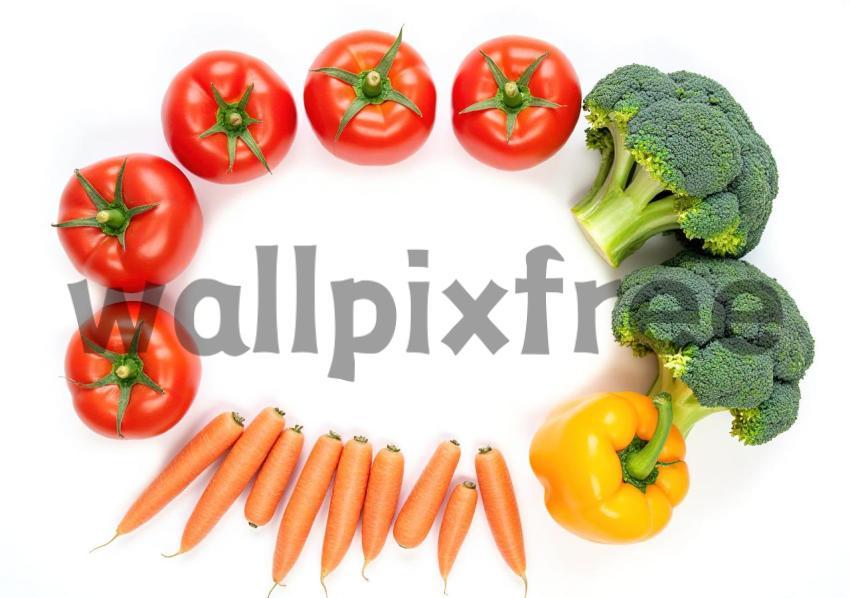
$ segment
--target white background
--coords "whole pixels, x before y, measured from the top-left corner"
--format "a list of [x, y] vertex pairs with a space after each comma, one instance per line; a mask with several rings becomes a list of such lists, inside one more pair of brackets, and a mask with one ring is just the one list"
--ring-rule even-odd
[[[32, 1], [5, 7], [2, 52], [3, 271], [1, 368], [4, 420], [0, 433], [0, 596], [262, 596], [268, 588], [276, 524], [254, 532], [243, 522], [241, 500], [195, 552], [170, 561], [158, 555], [174, 549], [206, 476], [147, 526], [93, 556], [86, 549], [108, 537], [134, 496], [188, 437], [215, 413], [234, 408], [250, 417], [268, 403], [283, 406], [312, 439], [332, 427], [347, 436], [365, 432], [377, 444], [399, 442], [408, 459], [407, 489], [439, 439], [458, 437], [465, 451], [457, 476], [472, 474], [474, 448], [487, 441], [503, 449], [512, 468], [526, 532], [530, 597], [641, 595], [666, 596], [846, 596], [847, 480], [846, 301], [847, 198], [847, 3], [653, 2], [455, 2], [442, 9], [434, 3], [376, 2], [354, 4], [203, 2], [67, 2], [48, 7]], [[614, 345], [607, 326], [610, 301], [599, 310], [600, 355], [575, 354], [575, 281], [604, 281], [675, 252], [672, 240], [659, 240], [614, 273], [586, 245], [567, 211], [595, 175], [597, 156], [584, 149], [580, 127], [561, 152], [540, 167], [517, 173], [496, 172], [465, 155], [450, 127], [450, 89], [456, 67], [475, 44], [509, 32], [540, 37], [560, 47], [575, 63], [585, 92], [604, 74], [630, 61], [701, 72], [719, 79], [736, 95], [773, 149], [779, 165], [781, 190], [763, 242], [748, 259], [782, 280], [806, 314], [817, 338], [817, 358], [804, 383], [800, 422], [774, 442], [761, 448], [746, 448], [728, 436], [728, 416], [713, 416], [688, 438], [692, 489], [665, 532], [652, 541], [627, 547], [590, 544], [560, 529], [544, 511], [541, 489], [527, 465], [527, 443], [546, 412], [558, 401], [593, 390], [645, 389], [654, 367]], [[162, 438], [124, 443], [95, 436], [76, 419], [62, 375], [64, 349], [76, 325], [65, 284], [79, 280], [51, 228], [61, 190], [73, 169], [113, 155], [142, 150], [173, 159], [160, 132], [160, 100], [172, 75], [201, 52], [213, 49], [242, 50], [267, 60], [291, 86], [299, 106], [299, 127], [293, 150], [273, 176], [240, 186], [217, 186], [193, 178], [206, 217], [203, 245], [191, 266], [166, 292], [169, 307], [188, 282], [204, 276], [243, 286], [242, 333], [250, 345], [256, 318], [255, 244], [280, 244], [280, 354], [206, 357], [200, 394], [184, 420]], [[410, 160], [388, 168], [362, 168], [336, 160], [319, 145], [304, 116], [301, 95], [307, 67], [323, 46], [340, 34], [366, 27], [395, 32], [403, 23], [407, 40], [427, 59], [438, 90], [438, 119], [428, 143]], [[355, 384], [326, 378], [333, 345], [330, 281], [349, 277], [379, 280], [393, 291], [399, 310], [398, 332], [386, 352], [358, 358]], [[418, 550], [403, 552], [390, 541], [371, 571], [372, 583], [361, 581], [359, 535], [341, 567], [328, 580], [331, 597], [433, 597], [441, 592], [434, 534]], [[552, 243], [567, 260], [550, 268], [550, 275], [565, 277], [565, 294], [549, 297], [551, 356], [521, 356], [526, 299], [511, 292], [529, 248]], [[492, 314], [511, 341], [494, 357], [475, 339], [456, 357], [440, 340], [456, 320], [456, 311], [439, 292], [457, 278], [476, 296], [490, 278], [511, 291]], [[518, 597], [522, 586], [499, 559], [480, 508], [449, 584], [450, 596]], [[319, 354], [290, 354], [294, 305], [292, 245], [318, 244]], [[431, 355], [406, 355], [409, 279], [432, 281]], [[323, 513], [282, 595], [317, 598]], [[423, 273], [406, 267], [406, 248], [431, 249], [431, 267]], [[206, 304], [197, 312], [201, 331], [215, 330], [216, 310]], [[371, 314], [358, 311], [359, 330], [369, 329]], [[365, 185], [379, 186], [380, 193], [362, 194]]]

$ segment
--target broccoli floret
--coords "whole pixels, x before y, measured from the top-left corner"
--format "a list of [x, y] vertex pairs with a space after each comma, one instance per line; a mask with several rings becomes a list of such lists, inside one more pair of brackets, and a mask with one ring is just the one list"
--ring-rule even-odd
[[772, 202], [777, 193], [777, 169], [770, 149], [754, 129], [746, 113], [723, 86], [702, 75], [681, 71], [667, 75], [650, 66], [632, 65], [617, 69], [596, 84], [584, 101], [591, 127], [586, 131], [588, 147], [602, 152], [601, 167], [590, 190], [572, 211], [595, 249], [615, 268], [650, 238], [662, 232], [676, 232], [683, 243], [707, 254], [740, 257], [757, 245], [770, 214]]
[[806, 322], [792, 298], [780, 284], [747, 262], [709, 256], [689, 249], [660, 265], [641, 268], [622, 279], [612, 317], [612, 327], [616, 340], [641, 355], [654, 351], [658, 359], [659, 375], [649, 394], [665, 391], [673, 396], [674, 422], [685, 435], [702, 417], [718, 411], [730, 411], [733, 416], [732, 433], [746, 444], [763, 444], [788, 429], [796, 419], [800, 395], [798, 383], [814, 359], [814, 342]]

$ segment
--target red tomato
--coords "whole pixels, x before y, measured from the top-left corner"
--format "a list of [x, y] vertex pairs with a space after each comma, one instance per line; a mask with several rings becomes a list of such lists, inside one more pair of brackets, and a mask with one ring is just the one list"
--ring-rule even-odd
[[[417, 52], [398, 37], [375, 31], [358, 31], [339, 38], [326, 47], [314, 61], [304, 89], [304, 103], [312, 126], [323, 145], [334, 155], [356, 164], [381, 165], [396, 163], [412, 155], [424, 144], [434, 124], [436, 92], [427, 67]], [[350, 121], [343, 123], [343, 117], [356, 109]]]
[[[461, 144], [475, 158], [494, 167], [509, 170], [525, 169], [540, 163], [553, 155], [566, 141], [575, 127], [581, 108], [581, 93], [576, 73], [570, 62], [560, 50], [540, 40], [516, 36], [505, 36], [488, 41], [471, 52], [461, 64], [454, 82], [452, 96], [454, 131]], [[543, 56], [536, 68], [523, 81], [523, 73]], [[492, 59], [493, 65], [489, 66], [482, 52]], [[504, 77], [500, 85], [497, 81], [500, 72]]]
[[216, 51], [203, 54], [177, 74], [167, 90], [162, 107], [162, 119], [166, 140], [180, 163], [197, 176], [220, 183], [239, 183], [259, 177], [277, 166], [283, 159], [292, 145], [296, 128], [296, 108], [289, 89], [282, 79], [265, 63], [248, 55], [227, 51]]
[[109, 305], [87, 322], [72, 337], [66, 352], [65, 371], [76, 411], [85, 424], [98, 433], [111, 437], [144, 438], [164, 433], [181, 419], [193, 401], [199, 385], [201, 367], [200, 360], [191, 344], [187, 334], [167, 311], [139, 302], [123, 302]]
[[194, 255], [200, 241], [202, 226], [202, 214], [190, 182], [176, 166], [156, 155], [132, 154], [125, 157], [110, 158], [76, 171], [65, 187], [61, 199], [57, 225], [60, 239], [66, 252], [77, 269], [85, 276], [102, 285], [128, 292], [142, 291], [146, 284], [159, 285], [169, 282], [184, 270]]

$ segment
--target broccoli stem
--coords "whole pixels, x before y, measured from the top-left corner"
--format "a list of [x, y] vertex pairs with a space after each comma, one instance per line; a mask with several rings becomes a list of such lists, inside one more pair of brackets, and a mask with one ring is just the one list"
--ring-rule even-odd
[[[590, 242], [611, 265], [616, 267], [628, 256], [654, 235], [679, 228], [679, 216], [678, 201], [672, 196], [653, 201], [655, 197], [666, 190], [662, 184], [655, 179], [640, 165], [636, 165], [632, 153], [624, 146], [624, 135], [616, 125], [609, 128], [613, 139], [614, 155], [604, 183], [573, 208], [573, 212]], [[603, 169], [608, 158], [603, 155]]]
[[673, 416], [673, 425], [677, 427], [683, 436], [687, 436], [695, 424], [704, 418], [714, 413], [729, 410], [721, 407], [711, 408], [700, 405], [692, 390], [679, 378], [674, 377], [672, 371], [666, 367], [664, 357], [658, 355], [658, 375], [653, 385], [648, 392], [648, 396], [655, 396], [660, 392], [667, 392], [672, 396]]

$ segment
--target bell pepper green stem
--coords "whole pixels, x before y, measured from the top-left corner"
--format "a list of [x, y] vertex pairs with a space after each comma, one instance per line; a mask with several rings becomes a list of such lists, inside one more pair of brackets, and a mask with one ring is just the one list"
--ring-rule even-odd
[[658, 410], [658, 419], [655, 431], [647, 444], [640, 450], [628, 456], [625, 465], [629, 474], [639, 480], [647, 479], [657, 465], [658, 459], [672, 427], [673, 415], [671, 396], [664, 391], [655, 396], [653, 400]]

